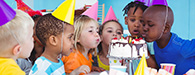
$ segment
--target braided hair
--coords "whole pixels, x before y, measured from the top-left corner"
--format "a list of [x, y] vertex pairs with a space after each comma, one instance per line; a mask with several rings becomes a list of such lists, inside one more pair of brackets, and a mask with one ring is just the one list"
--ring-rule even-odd
[[135, 2], [131, 2], [125, 6], [125, 8], [121, 11], [125, 11], [123, 15], [124, 17], [126, 13], [127, 15], [128, 13], [128, 12], [130, 9], [131, 8], [135, 7], [135, 9], [133, 13], [134, 14], [139, 6], [144, 12], [145, 10], [148, 6], [144, 5], [145, 3], [138, 1], [133, 1]]

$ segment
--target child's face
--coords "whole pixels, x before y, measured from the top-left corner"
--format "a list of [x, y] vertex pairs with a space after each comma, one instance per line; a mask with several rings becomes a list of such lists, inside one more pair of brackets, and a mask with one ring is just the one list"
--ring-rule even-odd
[[163, 17], [159, 17], [158, 18], [159, 14], [155, 14], [154, 11], [150, 11], [146, 10], [143, 15], [145, 25], [144, 23], [143, 27], [144, 31], [142, 35], [148, 43], [149, 42], [150, 42], [160, 39], [163, 33], [164, 29], [163, 21], [161, 20], [165, 20], [161, 18]]
[[21, 51], [19, 55], [20, 58], [28, 58], [29, 57], [34, 46], [34, 41], [33, 43], [34, 40], [32, 36], [33, 36], [33, 25], [30, 25], [28, 31], [29, 29], [29, 34], [28, 35], [24, 41], [24, 42], [21, 46]]
[[[73, 46], [74, 45], [73, 35], [74, 35], [74, 26], [73, 25], [67, 25], [65, 31], [64, 31], [64, 38], [63, 38], [63, 50], [62, 53], [63, 55], [68, 56], [72, 52]], [[62, 36], [61, 36], [62, 37]], [[61, 44], [60, 45], [61, 45]], [[61, 46], [60, 47], [61, 47]]]
[[114, 22], [109, 22], [105, 24], [103, 30], [102, 31], [102, 35], [100, 35], [102, 42], [102, 43], [106, 43], [104, 44], [109, 45], [111, 41], [113, 38], [118, 38], [119, 40], [122, 35], [122, 29], [120, 25], [118, 23]]
[[135, 13], [133, 15], [133, 13], [135, 9], [135, 7], [131, 8], [130, 9], [128, 12], [128, 16], [125, 17], [125, 24], [128, 25], [128, 29], [132, 37], [140, 36], [142, 31], [143, 31], [142, 26], [143, 19], [142, 16], [143, 12], [141, 8], [139, 6], [137, 9]]
[[100, 37], [98, 33], [99, 29], [99, 26], [95, 24], [97, 23], [95, 23], [91, 21], [92, 22], [90, 22], [84, 26], [84, 27], [80, 35], [80, 39], [79, 37], [78, 41], [84, 48], [88, 49], [92, 48], [96, 48], [97, 46], [100, 42]]

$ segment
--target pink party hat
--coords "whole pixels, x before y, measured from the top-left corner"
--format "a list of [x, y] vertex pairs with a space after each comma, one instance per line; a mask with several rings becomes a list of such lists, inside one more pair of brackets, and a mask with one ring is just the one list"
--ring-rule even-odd
[[117, 22], [117, 19], [113, 10], [112, 6], [110, 6], [109, 10], [103, 23], [110, 20], [116, 20]]
[[134, 1], [139, 1], [145, 3], [146, 6], [149, 6], [150, 4], [150, 0], [136, 0]]
[[4, 25], [5, 24], [11, 20], [15, 17], [16, 13], [11, 7], [4, 2], [4, 0], [0, 0], [0, 26]]
[[97, 2], [84, 12], [80, 15], [86, 15], [90, 17], [91, 18], [95, 19], [97, 22], [97, 18], [98, 8], [98, 0]]
[[155, 5], [163, 5], [168, 6], [168, 5], [166, 0], [152, 0], [152, 3], [151, 1], [150, 6]]

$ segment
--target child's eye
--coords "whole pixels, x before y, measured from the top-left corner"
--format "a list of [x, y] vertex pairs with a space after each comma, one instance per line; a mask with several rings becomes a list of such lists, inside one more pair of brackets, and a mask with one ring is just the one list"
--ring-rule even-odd
[[144, 26], [145, 26], [145, 24], [141, 24]]
[[121, 35], [121, 32], [117, 32], [118, 35]]
[[109, 30], [106, 32], [113, 33], [111, 32], [113, 31]]
[[154, 26], [154, 24], [148, 24], [149, 28], [150, 27]]
[[92, 32], [92, 30], [89, 30], [89, 32]]
[[134, 22], [136, 20], [134, 19], [130, 19], [130, 21]]
[[140, 20], [141, 23], [144, 23], [144, 20]]

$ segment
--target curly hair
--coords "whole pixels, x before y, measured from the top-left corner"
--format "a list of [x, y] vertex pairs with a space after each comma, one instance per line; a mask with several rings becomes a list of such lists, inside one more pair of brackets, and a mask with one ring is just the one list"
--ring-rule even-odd
[[133, 13], [134, 14], [139, 6], [144, 12], [145, 10], [148, 6], [144, 5], [145, 3], [138, 1], [133, 1], [135, 2], [130, 2], [130, 3], [126, 5], [122, 11], [125, 11], [123, 15], [124, 17], [126, 13], [127, 14], [129, 13], [127, 12], [131, 9], [130, 8], [136, 7]]
[[48, 38], [52, 35], [56, 36], [62, 33], [63, 31], [63, 26], [64, 24], [64, 29], [66, 29], [66, 25], [70, 25], [70, 24], [60, 20], [56, 18], [50, 14], [45, 14], [47, 15], [42, 16], [38, 22], [36, 26], [36, 31], [35, 29], [36, 33], [36, 34], [38, 38], [44, 46], [46, 46], [46, 42]]

